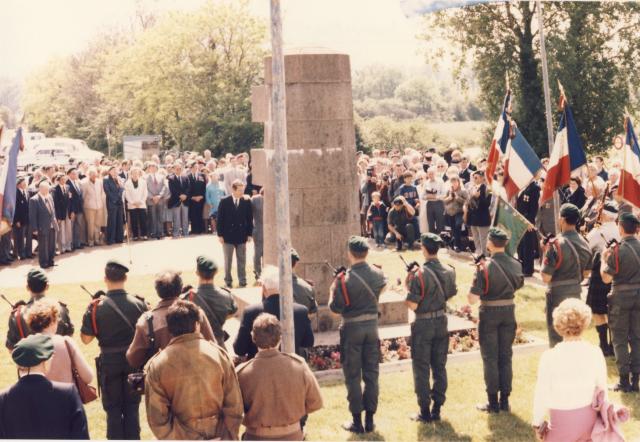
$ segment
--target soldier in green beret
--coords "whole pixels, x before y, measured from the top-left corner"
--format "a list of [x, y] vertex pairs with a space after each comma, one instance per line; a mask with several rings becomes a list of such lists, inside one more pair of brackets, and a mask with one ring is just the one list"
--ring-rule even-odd
[[317, 304], [315, 290], [312, 284], [308, 281], [300, 277], [295, 273], [297, 264], [300, 260], [300, 256], [295, 249], [291, 249], [292, 274], [293, 294], [294, 302], [305, 306], [309, 310], [309, 314], [317, 313]]
[[[28, 302], [20, 301], [14, 305], [9, 318], [7, 335], [5, 344], [8, 349], [12, 350], [17, 342], [32, 333], [28, 326], [26, 319], [30, 308], [32, 307], [33, 303], [44, 297], [49, 288], [48, 279], [45, 273], [41, 269], [32, 268], [27, 275], [27, 289], [30, 294], [30, 298]], [[67, 336], [72, 336], [74, 332], [74, 328], [69, 315], [69, 311], [66, 304], [58, 302], [60, 309], [60, 318], [56, 334]]]
[[[356, 433], [370, 432], [374, 430], [374, 415], [377, 410], [379, 390], [378, 380], [380, 352], [378, 330], [378, 300], [387, 283], [387, 279], [380, 269], [367, 263], [369, 247], [366, 238], [353, 236], [349, 239], [347, 256], [350, 266], [349, 270], [339, 269], [331, 288], [329, 306], [333, 312], [342, 315], [340, 334], [341, 361], [347, 389], [347, 394], [352, 420], [342, 426], [348, 431]], [[365, 411], [365, 426], [362, 425], [362, 411]], [[364, 393], [361, 385], [364, 380]]]
[[136, 440], [140, 438], [139, 410], [140, 396], [134, 392], [127, 380], [129, 374], [135, 371], [128, 363], [126, 353], [134, 337], [135, 325], [142, 314], [149, 309], [143, 298], [128, 294], [125, 289], [129, 269], [119, 261], [111, 260], [106, 263], [104, 281], [107, 287], [106, 295], [93, 300], [89, 305], [83, 317], [81, 332], [81, 339], [84, 344], [88, 344], [97, 338], [100, 349], [100, 355], [97, 359], [97, 374], [103, 407], [107, 415], [107, 439], [131, 439]]
[[214, 286], [214, 279], [218, 269], [217, 265], [213, 259], [206, 256], [202, 255], [197, 257], [196, 262], [196, 273], [199, 280], [197, 290], [191, 290], [183, 296], [183, 300], [188, 300], [199, 306], [204, 312], [210, 324], [217, 342], [221, 347], [225, 348], [225, 342], [229, 336], [223, 329], [226, 320], [235, 315], [238, 309], [238, 307], [230, 291], [225, 288]]
[[604, 283], [612, 283], [611, 293], [608, 298], [609, 327], [611, 329], [616, 362], [620, 378], [619, 383], [613, 387], [615, 391], [630, 392], [640, 392], [639, 382], [640, 378], [640, 242], [636, 236], [640, 222], [633, 213], [625, 212], [620, 215], [618, 225], [621, 238], [620, 244], [614, 244], [602, 254], [603, 266], [600, 271]]
[[[415, 320], [411, 326], [411, 344], [414, 387], [417, 396], [420, 412], [411, 418], [421, 422], [439, 421], [441, 417], [441, 408], [446, 399], [447, 381], [446, 365], [449, 343], [449, 338], [446, 312], [446, 301], [457, 294], [456, 277], [455, 270], [451, 267], [445, 266], [438, 260], [438, 252], [443, 242], [437, 234], [425, 233], [420, 237], [421, 249], [426, 262], [421, 266], [415, 265], [409, 272], [405, 281], [407, 292], [405, 303], [415, 314]], [[431, 375], [433, 379], [433, 385], [429, 384]]]
[[509, 398], [512, 388], [512, 347], [516, 334], [515, 302], [514, 304], [515, 291], [523, 287], [524, 277], [521, 263], [504, 252], [509, 238], [504, 231], [493, 226], [488, 232], [488, 250], [491, 254], [491, 259], [478, 262], [477, 268], [468, 297], [470, 305], [480, 301], [478, 331], [481, 355], [483, 360], [484, 376], [488, 402], [477, 407], [481, 411], [496, 413], [500, 411], [510, 411]]
[[546, 294], [546, 317], [550, 348], [563, 340], [553, 327], [552, 311], [566, 298], [579, 298], [581, 294], [581, 283], [583, 279], [589, 276], [592, 266], [592, 252], [586, 240], [576, 231], [576, 226], [580, 220], [580, 211], [574, 204], [566, 203], [560, 209], [559, 227], [561, 232], [558, 237], [550, 239], [546, 245], [541, 272], [542, 281], [549, 285]]

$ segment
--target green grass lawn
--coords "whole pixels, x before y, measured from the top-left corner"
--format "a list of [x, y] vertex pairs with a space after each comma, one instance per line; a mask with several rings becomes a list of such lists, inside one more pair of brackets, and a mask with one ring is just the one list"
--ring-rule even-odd
[[[443, 412], [443, 421], [438, 424], [418, 424], [407, 417], [417, 411], [411, 371], [381, 375], [380, 404], [376, 417], [377, 432], [361, 437], [352, 435], [339, 428], [340, 424], [349, 418], [345, 387], [340, 383], [323, 386], [324, 408], [310, 416], [307, 428], [308, 440], [400, 440], [407, 441], [420, 440], [467, 441], [476, 440], [507, 441], [536, 440], [529, 426], [539, 354], [514, 357], [514, 390], [511, 399], [513, 413], [488, 416], [475, 410], [475, 404], [485, 399], [481, 361], [450, 364], [448, 368], [449, 388]], [[520, 326], [527, 332], [541, 338], [546, 338], [543, 289], [533, 286], [526, 286], [517, 293], [517, 318]], [[61, 284], [52, 287], [49, 294], [68, 304], [78, 340], [81, 318], [90, 300], [77, 284]], [[628, 440], [640, 440], [640, 395], [611, 393], [610, 398], [617, 403], [623, 403], [632, 409], [632, 419], [623, 428]], [[473, 265], [442, 258], [446, 262], [454, 265], [457, 271], [458, 295], [451, 300], [451, 306], [466, 304], [466, 297], [473, 273]], [[382, 266], [392, 284], [404, 276], [404, 269], [395, 252], [372, 253], [370, 261]], [[91, 437], [105, 439], [106, 423], [100, 401], [87, 405]], [[152, 282], [153, 275], [131, 277], [128, 284], [129, 292], [141, 295], [154, 305], [157, 301]], [[0, 389], [16, 382], [16, 372], [9, 355], [0, 358]], [[0, 302], [0, 336], [5, 337], [9, 306]], [[148, 428], [143, 405], [141, 411], [142, 438], [147, 439], [154, 437]], [[23, 289], [8, 289], [3, 291], [13, 301], [27, 297]], [[96, 342], [84, 347], [86, 356], [91, 362], [98, 353]], [[612, 384], [618, 375], [613, 360], [609, 360], [609, 377]], [[104, 287], [98, 280], [84, 284], [92, 291]], [[419, 252], [404, 252], [407, 261], [419, 258]], [[186, 283], [195, 284], [195, 274], [183, 274]], [[596, 332], [591, 327], [586, 338], [596, 343]]]

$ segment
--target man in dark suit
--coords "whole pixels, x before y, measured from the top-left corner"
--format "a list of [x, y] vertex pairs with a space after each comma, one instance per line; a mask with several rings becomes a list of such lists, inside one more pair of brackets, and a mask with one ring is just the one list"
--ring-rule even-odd
[[38, 184], [38, 193], [29, 200], [29, 221], [33, 234], [37, 236], [38, 244], [38, 254], [39, 264], [41, 268], [53, 267], [54, 263], [55, 250], [58, 227], [55, 216], [55, 209], [53, 199], [50, 194], [50, 184], [45, 178]]
[[240, 287], [244, 287], [247, 285], [246, 278], [246, 242], [251, 240], [253, 229], [253, 220], [252, 207], [250, 198], [244, 196], [244, 183], [239, 180], [235, 180], [232, 184], [232, 194], [222, 199], [219, 205], [217, 219], [217, 230], [219, 239], [223, 246], [224, 257], [225, 261], [225, 275], [224, 279], [227, 287], [231, 288], [233, 280], [231, 273], [231, 267], [234, 250], [236, 254], [237, 264], [237, 270]]
[[124, 239], [124, 207], [123, 196], [124, 188], [120, 181], [120, 177], [117, 174], [116, 166], [111, 166], [108, 173], [109, 174], [103, 181], [103, 187], [106, 198], [107, 218], [107, 244], [122, 243]]
[[19, 381], [0, 394], [0, 439], [89, 439], [87, 419], [82, 403], [76, 388], [73, 384], [69, 384], [49, 381], [45, 376], [48, 361], [54, 353], [54, 346], [50, 336], [36, 333], [20, 341], [13, 350], [12, 358], [18, 367]]
[[69, 209], [69, 217], [72, 223], [72, 245], [73, 249], [79, 249], [83, 248], [81, 231], [84, 226], [83, 205], [82, 192], [78, 180], [78, 173], [76, 167], [71, 167], [67, 173], [68, 177], [67, 186], [70, 197], [68, 211]]
[[[535, 179], [517, 196], [516, 209], [534, 226], [539, 207], [540, 187]], [[534, 261], [538, 254], [538, 245], [536, 232], [532, 230], [525, 233], [518, 247], [518, 257], [522, 265], [522, 270], [525, 277], [529, 277], [533, 275], [534, 269]]]
[[189, 218], [191, 225], [191, 233], [197, 234], [204, 233], [205, 229], [203, 214], [205, 199], [206, 188], [207, 184], [205, 176], [199, 172], [197, 162], [193, 161], [190, 165], [190, 171], [188, 176], [190, 185], [189, 206]]
[[20, 259], [25, 259], [30, 252], [28, 254], [25, 250], [25, 244], [26, 234], [29, 223], [29, 203], [27, 191], [27, 183], [24, 177], [18, 177], [17, 179], [16, 202], [13, 223], [14, 251], [16, 257]]
[[[244, 309], [239, 330], [233, 345], [234, 351], [238, 356], [250, 359], [254, 357], [257, 352], [257, 348], [252, 340], [251, 334], [254, 320], [262, 313], [268, 313], [280, 318], [279, 272], [277, 268], [273, 266], [267, 266], [263, 270], [260, 280], [262, 286], [263, 296], [263, 302], [251, 305]], [[305, 358], [304, 348], [314, 347], [314, 336], [310, 320], [308, 316], [308, 309], [302, 305], [295, 303], [293, 305], [294, 317], [295, 352]]]
[[172, 217], [173, 231], [172, 235], [174, 238], [179, 237], [182, 231], [182, 236], [188, 236], [189, 232], [188, 210], [190, 190], [189, 180], [186, 176], [182, 174], [182, 163], [176, 162], [174, 166], [174, 173], [168, 176], [168, 185], [170, 194], [167, 203], [168, 208], [171, 212]]

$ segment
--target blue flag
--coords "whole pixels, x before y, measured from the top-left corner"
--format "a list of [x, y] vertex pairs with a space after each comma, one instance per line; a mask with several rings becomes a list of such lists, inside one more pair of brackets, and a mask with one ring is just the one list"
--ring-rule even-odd
[[0, 174], [0, 205], [2, 209], [0, 220], [0, 235], [3, 235], [11, 230], [15, 210], [16, 198], [17, 162], [18, 153], [23, 147], [22, 132], [22, 128], [18, 128], [8, 153], [7, 160]]

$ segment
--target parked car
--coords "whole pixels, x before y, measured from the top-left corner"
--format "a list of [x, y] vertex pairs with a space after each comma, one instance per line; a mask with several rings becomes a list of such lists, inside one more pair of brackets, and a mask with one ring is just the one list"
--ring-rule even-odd
[[51, 149], [62, 149], [69, 153], [69, 157], [74, 159], [76, 162], [83, 161], [92, 162], [97, 159], [102, 159], [104, 155], [102, 152], [96, 151], [89, 148], [85, 141], [77, 139], [65, 138], [45, 138], [33, 144], [34, 150], [44, 147]]
[[47, 165], [64, 165], [69, 164], [69, 159], [72, 157], [68, 150], [62, 148], [38, 147], [26, 152], [20, 152], [18, 156], [17, 165], [18, 169], [25, 169], [32, 166], [37, 166], [39, 167]]

